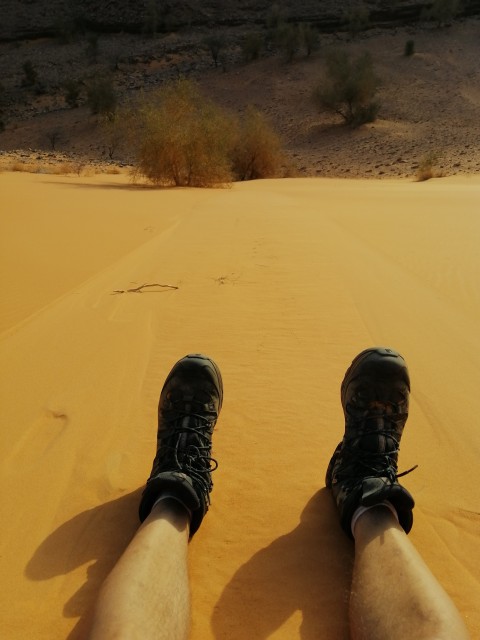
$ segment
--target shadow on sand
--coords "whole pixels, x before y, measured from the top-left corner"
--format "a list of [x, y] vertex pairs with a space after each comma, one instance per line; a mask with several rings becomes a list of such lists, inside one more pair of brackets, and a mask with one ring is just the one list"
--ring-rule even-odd
[[262, 640], [268, 638], [294, 614], [300, 612], [302, 619], [300, 634], [301, 640], [348, 640], [348, 604], [353, 558], [353, 545], [341, 531], [329, 490], [322, 489], [311, 498], [302, 512], [300, 524], [289, 533], [273, 541], [270, 545], [259, 551], [238, 570], [226, 586], [216, 606], [212, 618], [212, 629], [216, 640]]
[[67, 618], [81, 617], [68, 637], [69, 640], [85, 640], [91, 621], [91, 610], [101, 585], [127, 546], [139, 525], [137, 511], [141, 493], [141, 488], [134, 492], [81, 513], [62, 525], [47, 537], [38, 548], [26, 567], [25, 574], [29, 579], [39, 581], [66, 574], [87, 563], [95, 560], [95, 563], [89, 566], [87, 580], [77, 592], [64, 604], [63, 615]]
[[54, 180], [43, 180], [42, 184], [54, 184], [57, 186], [60, 184], [69, 187], [107, 190], [138, 191], [153, 190], [160, 191], [175, 189], [180, 187], [168, 186], [161, 186], [149, 184], [130, 183], [124, 184], [113, 182], [104, 182], [96, 184], [94, 183], [87, 183], [65, 180], [59, 181], [61, 180], [52, 181]]
[[[239, 568], [225, 588], [215, 607], [212, 617], [212, 631], [216, 640], [262, 640], [267, 638], [298, 610], [302, 616], [300, 636], [303, 640], [345, 640], [349, 638], [347, 616], [353, 554], [352, 544], [341, 531], [329, 492], [323, 488], [311, 498], [302, 512], [300, 524], [289, 533], [276, 539], [267, 547], [255, 553], [249, 561]], [[39, 581], [66, 574], [89, 562], [96, 561], [88, 567], [87, 580], [64, 605], [63, 614], [66, 618], [80, 617], [67, 640], [84, 640], [87, 636], [91, 621], [92, 609], [101, 585], [127, 546], [138, 527], [137, 510], [141, 493], [139, 489], [133, 492], [77, 515], [50, 534], [38, 548], [24, 570], [29, 579]]]

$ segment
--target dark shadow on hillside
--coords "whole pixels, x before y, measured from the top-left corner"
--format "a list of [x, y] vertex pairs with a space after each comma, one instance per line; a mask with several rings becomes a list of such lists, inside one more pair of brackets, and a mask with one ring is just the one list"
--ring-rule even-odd
[[311, 498], [303, 511], [299, 525], [289, 533], [275, 540], [267, 547], [259, 551], [237, 571], [225, 588], [215, 608], [212, 618], [212, 628], [216, 640], [263, 640], [268, 638], [294, 614], [300, 610], [302, 618], [300, 633], [301, 640], [349, 640], [348, 604], [353, 557], [353, 546], [341, 530], [330, 493], [323, 488]]
[[88, 567], [86, 583], [64, 604], [63, 616], [67, 618], [79, 617], [79, 621], [69, 635], [67, 640], [85, 640], [90, 626], [92, 609], [101, 585], [121, 555], [133, 536], [139, 525], [137, 512], [141, 491], [140, 489], [109, 502], [98, 506], [77, 515], [54, 531], [42, 542], [25, 568], [25, 574], [29, 580], [38, 581], [47, 580], [56, 576], [64, 575], [87, 563], [96, 561]]

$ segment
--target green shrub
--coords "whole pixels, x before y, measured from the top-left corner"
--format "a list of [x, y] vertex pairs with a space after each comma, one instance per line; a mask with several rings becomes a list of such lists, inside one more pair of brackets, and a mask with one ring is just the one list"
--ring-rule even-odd
[[290, 23], [280, 23], [277, 27], [275, 32], [274, 39], [275, 45], [283, 54], [287, 62], [291, 62], [293, 59], [297, 51], [300, 44], [300, 36], [299, 29], [294, 25]]
[[144, 176], [156, 185], [197, 186], [213, 186], [229, 182], [232, 176], [231, 169], [231, 151], [234, 138], [234, 125], [231, 119], [218, 107], [202, 95], [193, 83], [182, 79], [163, 88], [155, 95], [155, 99], [145, 104], [141, 110], [141, 131], [137, 167], [137, 173]]
[[326, 73], [322, 82], [315, 90], [313, 96], [314, 100], [320, 109], [324, 109], [340, 115], [349, 126], [356, 127], [365, 123], [374, 121], [378, 115], [379, 105], [374, 99], [379, 85], [379, 80], [374, 71], [371, 57], [367, 52], [352, 60], [344, 50], [331, 52], [326, 59]]
[[407, 57], [412, 56], [415, 52], [415, 45], [414, 40], [410, 39], [406, 41], [404, 51], [404, 55]]
[[240, 125], [237, 140], [233, 152], [233, 169], [237, 180], [249, 180], [263, 178], [276, 177], [280, 175], [283, 156], [280, 139], [267, 122], [262, 114], [255, 107], [249, 106]]

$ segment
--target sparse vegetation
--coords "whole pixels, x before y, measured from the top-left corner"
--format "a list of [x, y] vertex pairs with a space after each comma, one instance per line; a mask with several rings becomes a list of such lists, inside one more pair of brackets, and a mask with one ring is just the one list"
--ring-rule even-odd
[[37, 72], [34, 67], [32, 62], [28, 59], [22, 66], [24, 76], [22, 80], [22, 86], [27, 87], [34, 86], [37, 80]]
[[230, 151], [233, 142], [234, 130], [231, 119], [218, 107], [209, 100], [202, 96], [194, 84], [186, 80], [182, 79], [158, 91], [153, 101], [146, 103], [140, 111], [141, 121], [141, 137], [138, 156], [137, 173], [144, 176], [155, 184], [165, 186], [212, 186], [231, 181]]
[[226, 47], [226, 40], [223, 34], [218, 32], [210, 35], [204, 38], [203, 42], [206, 47], [210, 53], [215, 66], [216, 68], [218, 65], [219, 58], [221, 51]]
[[184, 78], [163, 88], [139, 109], [140, 120], [136, 128], [139, 145], [136, 174], [144, 176], [155, 184], [163, 186], [216, 186], [230, 183], [234, 178], [245, 180], [278, 175], [283, 157], [279, 139], [261, 114], [253, 108], [248, 108], [242, 123], [201, 94], [196, 85]]
[[412, 56], [415, 52], [415, 45], [414, 40], [410, 39], [406, 41], [404, 51], [404, 56], [408, 57]]
[[59, 141], [61, 137], [61, 133], [59, 129], [55, 128], [46, 132], [46, 137], [50, 144], [51, 150], [55, 150], [56, 146]]
[[299, 28], [299, 32], [300, 40], [305, 50], [307, 57], [308, 57], [315, 51], [319, 48], [319, 35], [318, 30], [313, 27], [307, 23], [302, 23]]
[[369, 25], [369, 11], [367, 7], [363, 5], [348, 10], [344, 15], [344, 20], [348, 32], [351, 38], [355, 38], [359, 33], [367, 29]]
[[352, 127], [356, 127], [375, 120], [378, 114], [379, 106], [378, 102], [374, 99], [379, 86], [379, 80], [374, 71], [372, 59], [369, 53], [364, 53], [352, 60], [344, 50], [337, 50], [329, 54], [326, 59], [326, 74], [320, 85], [315, 89], [313, 97], [318, 107], [338, 114], [343, 118], [346, 124]]
[[300, 33], [298, 27], [290, 23], [282, 22], [278, 24], [275, 32], [274, 39], [275, 44], [282, 53], [287, 62], [291, 62], [293, 59], [300, 45]]
[[63, 84], [64, 94], [65, 101], [69, 107], [74, 108], [78, 108], [78, 101], [80, 96], [81, 90], [80, 84], [78, 80], [71, 79], [67, 79]]
[[135, 138], [138, 128], [138, 122], [134, 110], [128, 106], [121, 106], [113, 113], [105, 115], [102, 121], [102, 127], [105, 144], [109, 159], [112, 160], [114, 156], [119, 148], [131, 147], [135, 145]]
[[100, 76], [92, 79], [87, 83], [87, 102], [91, 110], [92, 114], [99, 114], [104, 115], [113, 114], [115, 110], [117, 102], [117, 98], [112, 78], [109, 76]]
[[267, 12], [265, 22], [267, 29], [272, 30], [276, 30], [281, 24], [286, 22], [287, 18], [287, 14], [285, 8], [276, 3], [272, 4]]
[[275, 177], [279, 175], [283, 158], [280, 139], [270, 126], [261, 112], [251, 106], [247, 110], [242, 121], [233, 153], [233, 169], [238, 180], [249, 180], [261, 178]]
[[249, 62], [255, 60], [259, 58], [264, 45], [264, 40], [262, 34], [258, 32], [253, 32], [246, 35], [243, 39], [241, 43], [242, 56], [245, 62]]

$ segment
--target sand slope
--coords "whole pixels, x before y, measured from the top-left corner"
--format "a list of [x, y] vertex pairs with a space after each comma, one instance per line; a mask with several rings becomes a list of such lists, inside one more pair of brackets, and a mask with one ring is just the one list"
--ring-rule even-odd
[[[403, 352], [410, 366], [413, 386], [411, 416], [403, 439], [400, 468], [420, 467], [403, 480], [418, 501], [412, 539], [456, 602], [475, 638], [480, 635], [479, 459], [478, 386], [480, 367], [480, 256], [477, 246], [480, 239], [480, 180], [452, 179], [422, 183], [384, 181], [380, 183], [314, 179], [270, 181], [236, 185], [231, 189], [163, 191], [132, 188], [122, 176], [72, 179], [7, 173], [0, 175], [2, 200], [1, 471], [2, 497], [1, 515], [2, 638], [22, 638], [35, 620], [34, 638], [82, 638], [98, 587], [136, 529], [137, 502], [154, 453], [156, 403], [163, 380], [175, 361], [189, 351], [203, 351], [216, 358], [223, 372], [226, 397], [214, 444], [218, 460], [212, 509], [191, 545], [194, 639], [347, 639], [346, 613], [353, 548], [340, 532], [330, 497], [323, 486], [326, 464], [343, 431], [339, 387], [345, 368], [358, 351], [373, 344], [388, 344]], [[148, 293], [112, 293], [151, 283], [175, 285], [178, 289], [151, 288]]]

